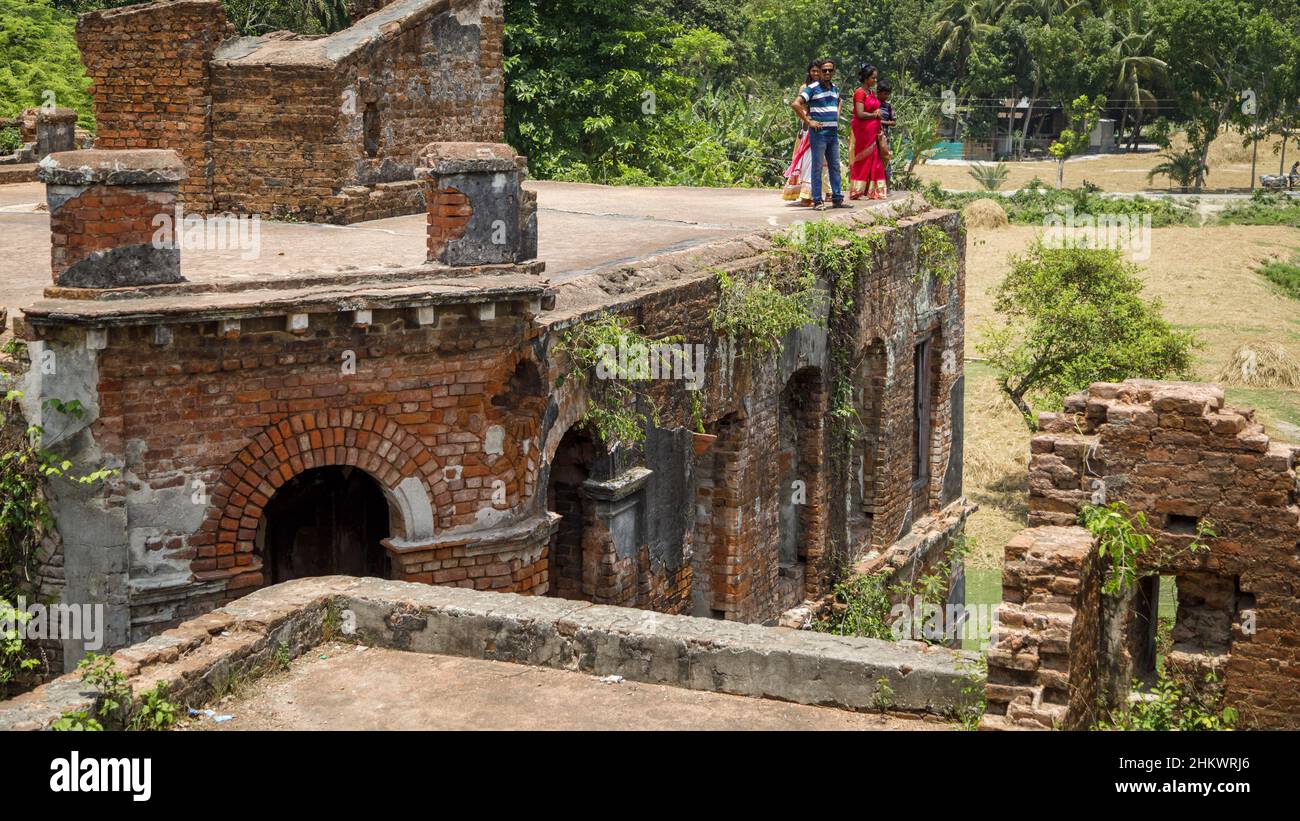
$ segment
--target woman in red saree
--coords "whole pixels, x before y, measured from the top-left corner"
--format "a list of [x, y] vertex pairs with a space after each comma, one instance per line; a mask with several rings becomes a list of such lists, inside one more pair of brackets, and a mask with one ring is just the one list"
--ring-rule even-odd
[[870, 199], [884, 199], [887, 194], [885, 179], [885, 171], [879, 139], [881, 126], [880, 102], [875, 95], [874, 90], [877, 79], [876, 68], [864, 64], [860, 71], [861, 86], [854, 92], [853, 115], [850, 132], [850, 199], [858, 199], [864, 196]]

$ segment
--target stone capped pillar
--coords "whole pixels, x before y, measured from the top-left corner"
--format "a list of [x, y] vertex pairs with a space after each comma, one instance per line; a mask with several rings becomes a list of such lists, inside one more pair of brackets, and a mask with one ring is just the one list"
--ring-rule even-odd
[[48, 109], [42, 108], [37, 110], [35, 132], [36, 156], [38, 160], [54, 153], [71, 151], [76, 148], [76, 131], [77, 114], [75, 110], [67, 108], [56, 108]]
[[428, 209], [428, 262], [454, 267], [513, 264], [536, 258], [537, 251], [536, 194], [521, 188], [526, 172], [525, 161], [507, 145], [496, 143], [438, 142], [427, 145], [417, 157], [417, 177], [426, 181], [426, 201]]
[[40, 162], [37, 178], [46, 184], [52, 237], [52, 274], [55, 285], [72, 288], [112, 288], [182, 282], [179, 246], [177, 242], [176, 210], [178, 185], [187, 176], [180, 158], [172, 150], [148, 149], [140, 150], [88, 150], [54, 153]]

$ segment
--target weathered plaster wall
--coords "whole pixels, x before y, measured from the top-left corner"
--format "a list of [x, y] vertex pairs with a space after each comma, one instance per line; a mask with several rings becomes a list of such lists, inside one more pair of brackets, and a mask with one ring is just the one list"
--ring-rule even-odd
[[[846, 561], [871, 548], [908, 539], [915, 524], [947, 534], [961, 527], [951, 494], [952, 395], [959, 378], [961, 328], [962, 276], [945, 283], [918, 271], [918, 227], [937, 226], [963, 245], [955, 213], [926, 211], [891, 225], [871, 267], [857, 277], [849, 335], [833, 337], [813, 326], [793, 331], [778, 358], [746, 356], [714, 333], [711, 316], [719, 291], [711, 269], [756, 270], [768, 265], [769, 238], [729, 241], [568, 282], [556, 289], [555, 311], [540, 313], [537, 298], [467, 297], [435, 309], [316, 310], [309, 315], [270, 308], [234, 323], [207, 315], [200, 300], [189, 314], [159, 327], [149, 318], [92, 332], [43, 319], [36, 343], [86, 351], [83, 384], [74, 392], [91, 411], [80, 421], [87, 464], [118, 467], [94, 538], [67, 537], [61, 559], [68, 578], [113, 556], [113, 575], [101, 577], [123, 604], [120, 626], [137, 640], [268, 582], [259, 533], [267, 506], [287, 481], [316, 466], [347, 465], [362, 469], [382, 487], [391, 515], [393, 576], [409, 581], [577, 597], [588, 601], [754, 622], [771, 622], [784, 610], [825, 590]], [[706, 346], [702, 418], [719, 439], [700, 455], [693, 452], [686, 384], [669, 379], [650, 386], [664, 413], [641, 447], [584, 456], [575, 496], [584, 504], [567, 589], [559, 580], [561, 516], [549, 491], [562, 442], [586, 408], [586, 393], [573, 379], [555, 386], [568, 363], [553, 352], [557, 337], [571, 324], [607, 310], [623, 313], [655, 337], [671, 335]], [[881, 456], [871, 462], [878, 499], [870, 540], [852, 541], [841, 504], [853, 483], [848, 452], [825, 418], [834, 379], [858, 375], [855, 363], [871, 345], [888, 350], [893, 365], [859, 393], [880, 398]], [[912, 482], [912, 350], [918, 338], [938, 331], [945, 341], [936, 349], [930, 475]], [[807, 498], [791, 510], [794, 480], [804, 483]]]

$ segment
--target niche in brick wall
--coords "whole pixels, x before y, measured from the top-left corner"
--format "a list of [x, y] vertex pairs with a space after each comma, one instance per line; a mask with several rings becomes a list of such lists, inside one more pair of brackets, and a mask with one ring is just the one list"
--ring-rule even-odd
[[851, 559], [870, 549], [873, 523], [876, 510], [882, 446], [881, 430], [887, 363], [884, 342], [876, 339], [865, 351], [857, 371], [857, 387], [855, 391], [855, 403], [860, 428], [853, 444], [850, 466], [850, 502], [847, 517], [849, 532]]
[[366, 102], [363, 114], [363, 134], [365, 155], [369, 158], [374, 158], [378, 156], [381, 140], [381, 128], [378, 108], [376, 102]]
[[571, 428], [561, 440], [551, 464], [546, 498], [548, 510], [560, 515], [561, 519], [549, 545], [549, 595], [562, 598], [579, 599], [583, 598], [583, 549], [584, 533], [594, 514], [593, 503], [582, 492], [583, 484], [590, 478], [596, 453], [596, 446], [591, 436], [582, 430]]

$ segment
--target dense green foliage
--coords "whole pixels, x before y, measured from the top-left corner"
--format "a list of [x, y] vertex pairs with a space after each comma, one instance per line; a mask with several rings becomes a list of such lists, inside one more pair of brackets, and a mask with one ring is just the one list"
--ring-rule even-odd
[[1022, 413], [1031, 429], [1035, 423], [1032, 403], [1042, 402], [1056, 407], [1064, 395], [1084, 389], [1092, 382], [1142, 377], [1155, 379], [1186, 376], [1190, 368], [1195, 339], [1190, 333], [1174, 329], [1161, 315], [1160, 302], [1143, 300], [1141, 278], [1137, 266], [1124, 260], [1120, 251], [1069, 247], [1050, 248], [1039, 240], [1023, 254], [1011, 257], [1011, 270], [994, 291], [994, 310], [1006, 319], [1003, 324], [986, 326], [978, 350], [995, 370], [999, 387]]
[[0, 117], [14, 117], [24, 109], [52, 102], [56, 105], [76, 109], [81, 126], [90, 127], [93, 123], [93, 110], [88, 92], [89, 80], [85, 76], [73, 35], [75, 14], [56, 9], [46, 0], [0, 0]]
[[[775, 185], [791, 153], [798, 123], [787, 105], [801, 85], [810, 59], [825, 57], [838, 62], [837, 80], [847, 100], [857, 82], [857, 65], [872, 63], [895, 88], [895, 166], [901, 188], [912, 184], [907, 171], [937, 143], [939, 123], [957, 121], [966, 135], [982, 140], [1009, 127], [998, 120], [1006, 99], [1027, 98], [1032, 108], [1047, 102], [1069, 110], [1080, 97], [1099, 103], [1100, 115], [1116, 118], [1127, 141], [1166, 140], [1170, 124], [1186, 132], [1191, 145], [1169, 168], [1198, 188], [1203, 182], [1210, 140], [1231, 125], [1252, 139], [1284, 134], [1292, 146], [1300, 132], [1300, 4], [1292, 0], [887, 0], [864, 5], [846, 0], [642, 0], [608, 4], [592, 0], [506, 0], [507, 141], [530, 158], [535, 176], [625, 184]], [[128, 0], [0, 0], [0, 117], [41, 102], [45, 88], [82, 114], [83, 125], [90, 125], [91, 110], [72, 35], [73, 13], [128, 4]], [[223, 0], [232, 23], [245, 35], [285, 28], [308, 34], [328, 33], [349, 24], [343, 0]], [[1029, 116], [1012, 141], [1017, 155], [1023, 150]], [[1086, 134], [1086, 122], [1070, 122], [1074, 136]]]

